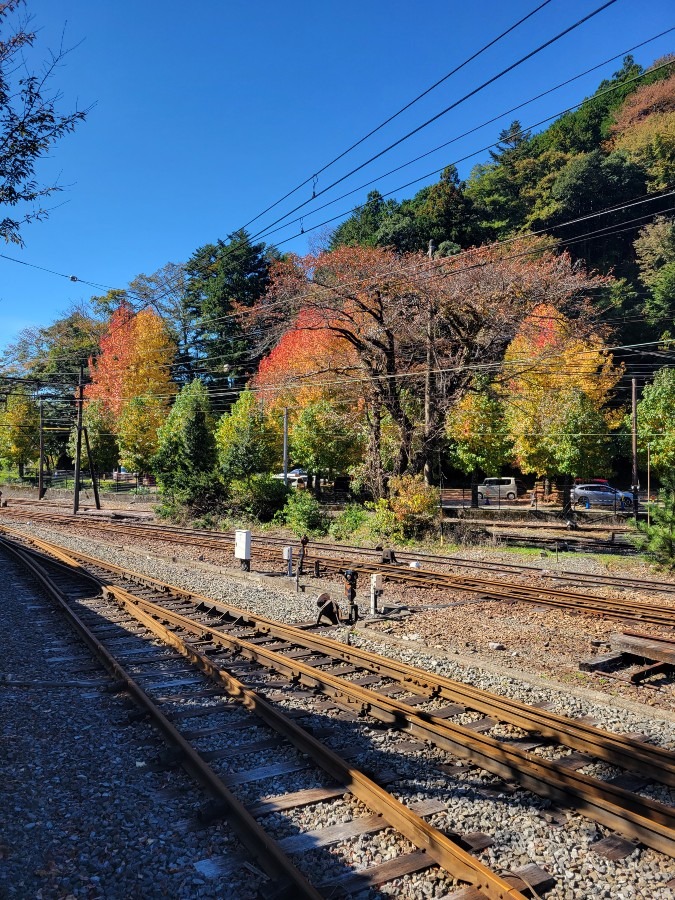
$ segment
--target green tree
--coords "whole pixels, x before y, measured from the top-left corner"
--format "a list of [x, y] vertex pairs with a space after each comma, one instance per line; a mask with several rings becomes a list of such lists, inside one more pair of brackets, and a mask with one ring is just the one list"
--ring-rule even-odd
[[58, 108], [61, 97], [58, 91], [50, 91], [49, 86], [52, 76], [61, 65], [66, 51], [51, 54], [43, 71], [37, 74], [26, 71], [26, 59], [37, 38], [37, 33], [26, 29], [24, 20], [19, 18], [12, 29], [12, 18], [24, 4], [22, 0], [4, 0], [0, 5], [0, 26], [4, 34], [0, 41], [0, 237], [7, 242], [22, 244], [21, 227], [29, 222], [46, 219], [50, 213], [44, 201], [61, 187], [42, 184], [36, 179], [36, 165], [39, 159], [47, 155], [56, 144], [85, 118], [85, 110], [62, 114]]
[[219, 468], [226, 481], [237, 479], [247, 479], [254, 474], [267, 473], [280, 464], [281, 452], [281, 435], [278, 426], [266, 417], [260, 407], [254, 392], [244, 391], [240, 395], [230, 412], [223, 415], [218, 423], [215, 436]]
[[662, 565], [671, 569], [675, 567], [675, 484], [670, 473], [660, 492], [658, 502], [651, 505], [649, 525], [645, 520], [636, 522], [638, 533], [634, 541], [639, 550], [647, 556]]
[[4, 459], [8, 464], [17, 466], [20, 475], [22, 476], [26, 465], [36, 460], [39, 449], [39, 408], [33, 396], [23, 387], [14, 387], [7, 397], [4, 410], [0, 410], [0, 458]]
[[474, 383], [474, 391], [469, 393], [450, 411], [446, 423], [446, 430], [450, 444], [450, 461], [467, 474], [480, 470], [489, 475], [497, 475], [513, 458], [513, 444], [504, 416], [503, 404], [494, 390], [482, 380], [476, 379]]
[[214, 432], [215, 424], [211, 411], [209, 396], [205, 386], [198, 378], [181, 389], [167, 418], [158, 430], [158, 447], [152, 461], [152, 467], [163, 491], [170, 494], [181, 493], [189, 504], [191, 487], [197, 478], [199, 485], [202, 474], [215, 477], [216, 451]]
[[668, 475], [675, 467], [675, 418], [672, 413], [675, 408], [675, 368], [665, 367], [657, 371], [652, 383], [645, 386], [637, 408], [639, 449], [643, 455], [646, 451], [646, 445], [650, 444], [652, 468], [661, 475]]
[[[262, 297], [268, 284], [270, 260], [276, 255], [262, 243], [252, 243], [247, 233], [242, 230], [232, 234], [227, 242], [219, 240], [216, 244], [207, 244], [196, 251], [186, 265], [184, 308], [194, 325], [192, 338], [200, 367], [209, 383], [224, 390], [231, 388], [233, 378], [248, 376], [254, 372], [260, 358], [255, 331], [244, 331], [237, 313], [250, 308]], [[223, 409], [230, 404], [221, 403], [219, 408]]]
[[352, 420], [337, 411], [329, 401], [321, 400], [306, 407], [301, 411], [292, 428], [290, 435], [290, 446], [293, 459], [307, 470], [311, 474], [318, 477], [330, 477], [347, 471], [351, 466], [359, 463], [363, 459], [364, 445], [364, 436], [361, 429], [355, 428]]

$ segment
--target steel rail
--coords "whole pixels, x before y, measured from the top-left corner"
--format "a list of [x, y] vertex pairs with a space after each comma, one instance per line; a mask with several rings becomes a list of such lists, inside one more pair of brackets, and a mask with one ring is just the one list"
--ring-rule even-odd
[[257, 860], [267, 875], [288, 888], [287, 895], [290, 900], [296, 896], [313, 900], [321, 900], [322, 895], [311, 885], [283, 851], [276, 841], [264, 830], [193, 747], [187, 741], [134, 679], [95, 636], [72, 608], [66, 597], [41, 568], [28, 555], [8, 541], [0, 537], [0, 544], [22, 564], [57, 603], [79, 635], [113, 677], [121, 682], [136, 702], [146, 710], [169, 742], [178, 748], [189, 772], [208, 787], [223, 804], [229, 816], [236, 824], [238, 837]]
[[[91, 515], [91, 523], [102, 530], [119, 532], [120, 528], [140, 536], [150, 536], [157, 540], [194, 545], [220, 550], [235, 538], [233, 532], [200, 531], [165, 525], [160, 526], [150, 523], [135, 523], [121, 522], [115, 525], [101, 521], [100, 517]], [[602, 585], [634, 588], [640, 590], [658, 590], [665, 593], [675, 593], [675, 585], [653, 580], [596, 575], [591, 576], [564, 570], [544, 573], [537, 567], [500, 562], [498, 569], [541, 575], [557, 580], [569, 581], [577, 583], [587, 581], [593, 586]], [[497, 564], [442, 555], [421, 553], [415, 554], [405, 551], [396, 551], [401, 560], [422, 560], [426, 562], [479, 570], [494, 569]], [[373, 556], [382, 553], [371, 548], [348, 545], [332, 545], [320, 542], [310, 542], [308, 547], [313, 550], [324, 550], [342, 552], [350, 550], [365, 556]], [[31, 517], [50, 522], [76, 524], [71, 516], [56, 513], [32, 512]], [[253, 535], [253, 544], [283, 546], [289, 543], [288, 538], [261, 537]], [[357, 564], [349, 563], [352, 568]]]
[[[546, 710], [528, 705], [437, 674], [408, 665], [373, 652], [350, 646], [316, 632], [310, 632], [195, 593], [139, 573], [131, 573], [119, 566], [30, 537], [31, 541], [51, 553], [63, 551], [63, 559], [72, 566], [73, 561], [82, 560], [89, 564], [173, 595], [209, 605], [230, 615], [271, 638], [294, 643], [318, 653], [324, 653], [341, 662], [357, 665], [372, 672], [397, 681], [429, 696], [463, 704], [470, 708], [488, 715], [498, 715], [502, 721], [554, 740], [565, 746], [589, 753], [601, 760], [657, 780], [671, 787], [675, 787], [675, 753], [657, 746], [643, 743]], [[81, 570], [94, 581], [98, 580], [85, 569]]]
[[[105, 588], [105, 592], [124, 604], [129, 611], [134, 606], [168, 625], [183, 629], [201, 641], [208, 640], [310, 687], [319, 688], [323, 693], [386, 723], [427, 740], [504, 778], [515, 778], [525, 787], [541, 795], [567, 802], [571, 799], [575, 807], [595, 820], [670, 856], [675, 858], [675, 810], [544, 759], [535, 759], [527, 753], [495, 739], [427, 713], [421, 713], [402, 701], [380, 696], [375, 692], [325, 672], [320, 672], [299, 660], [292, 660], [282, 654], [205, 624], [198, 623], [186, 616], [168, 610], [152, 601], [135, 597], [126, 590], [113, 585]], [[397, 823], [397, 828], [421, 848], [433, 852], [427, 844], [422, 845]], [[208, 665], [215, 671], [221, 671], [209, 660]]]
[[[290, 658], [222, 630], [200, 623], [148, 600], [130, 595], [124, 589], [111, 585], [105, 588], [113, 596], [126, 596], [126, 602], [194, 635], [200, 640], [209, 640], [307, 685], [320, 689], [325, 693], [380, 720], [427, 740], [504, 778], [515, 778], [527, 789], [560, 802], [570, 803], [593, 819], [670, 856], [675, 856], [675, 810], [641, 797], [614, 785], [602, 782], [553, 762], [539, 758], [485, 735], [477, 734], [470, 729], [417, 710], [401, 701], [391, 699]], [[92, 564], [105, 569], [106, 565], [92, 559]], [[61, 552], [66, 560], [69, 554]]]
[[[103, 589], [104, 596], [110, 597], [159, 638], [173, 647], [276, 731], [284, 736], [301, 752], [306, 754], [339, 783], [343, 783], [359, 799], [454, 877], [469, 884], [490, 900], [526, 900], [523, 894], [395, 798], [362, 772], [346, 763], [339, 755], [323, 744], [230, 673], [219, 667], [195, 646], [183, 640], [158, 620], [158, 616], [165, 618], [166, 611], [152, 602], [141, 599], [114, 585], [106, 585], [93, 576]], [[144, 705], [191, 763], [195, 765], [229, 810], [257, 832], [263, 843], [253, 851], [267, 872], [278, 866], [276, 877], [291, 878], [301, 897], [321, 898], [321, 894], [309, 884], [276, 844], [260, 827], [256, 821], [225, 787], [215, 774], [126, 672], [88, 630], [61, 595], [60, 602], [89, 645], [106, 660], [107, 666]], [[46, 588], [50, 581], [31, 560], [27, 560], [33, 573]], [[187, 618], [170, 615], [171, 624], [194, 625]], [[12, 548], [17, 557], [27, 559], [24, 553]], [[198, 632], [203, 640], [208, 631], [201, 628]], [[51, 586], [50, 591], [54, 596], [61, 593]], [[9, 546], [7, 541], [0, 539], [5, 548]], [[267, 853], [272, 857], [272, 865], [267, 860]]]

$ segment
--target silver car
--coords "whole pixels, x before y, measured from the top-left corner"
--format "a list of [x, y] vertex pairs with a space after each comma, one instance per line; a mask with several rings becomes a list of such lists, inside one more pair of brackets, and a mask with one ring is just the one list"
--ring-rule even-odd
[[628, 507], [632, 507], [633, 501], [633, 495], [628, 492], [621, 491], [605, 484], [594, 483], [590, 484], [576, 485], [572, 492], [572, 500], [576, 503], [584, 505], [588, 502], [591, 506], [595, 505], [612, 506], [618, 509]]

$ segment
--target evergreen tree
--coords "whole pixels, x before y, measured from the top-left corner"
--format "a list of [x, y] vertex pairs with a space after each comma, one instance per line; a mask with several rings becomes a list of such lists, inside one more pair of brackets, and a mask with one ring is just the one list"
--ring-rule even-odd
[[639, 550], [658, 563], [671, 569], [675, 567], [675, 484], [671, 475], [665, 482], [659, 496], [659, 502], [650, 506], [650, 523], [643, 521], [637, 521], [638, 534], [635, 539], [635, 543]]
[[263, 295], [268, 283], [270, 262], [274, 255], [263, 243], [253, 244], [244, 229], [231, 235], [227, 243], [220, 240], [215, 244], [207, 244], [196, 251], [186, 265], [186, 275], [184, 303], [186, 311], [193, 321], [194, 343], [197, 349], [196, 365], [201, 369], [207, 382], [226, 391], [236, 386], [234, 379], [247, 377], [255, 371], [259, 360], [255, 336], [245, 332], [237, 314], [252, 307]]

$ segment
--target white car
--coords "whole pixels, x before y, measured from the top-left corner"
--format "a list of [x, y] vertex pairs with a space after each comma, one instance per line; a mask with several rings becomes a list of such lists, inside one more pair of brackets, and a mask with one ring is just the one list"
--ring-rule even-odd
[[521, 481], [512, 477], [495, 477], [491, 478], [486, 478], [483, 483], [478, 485], [478, 497], [479, 501], [486, 499], [511, 500], [516, 500], [518, 496], [524, 493], [525, 489]]

